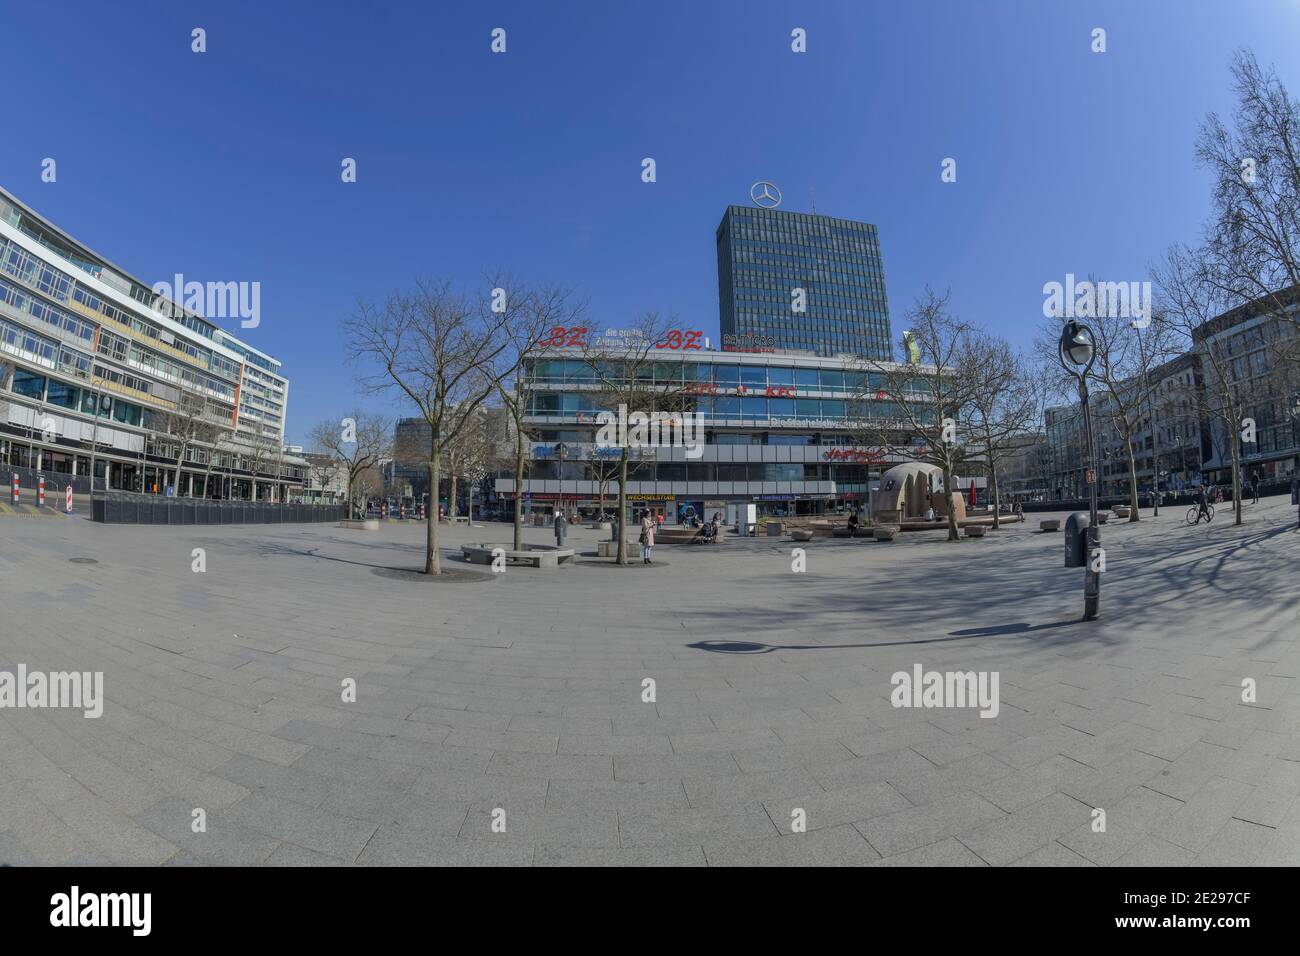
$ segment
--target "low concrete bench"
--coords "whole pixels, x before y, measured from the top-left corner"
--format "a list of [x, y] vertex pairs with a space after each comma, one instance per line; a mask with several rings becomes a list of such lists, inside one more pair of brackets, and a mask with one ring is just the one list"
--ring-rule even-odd
[[[672, 528], [662, 527], [656, 530], [654, 536], [656, 545], [683, 544], [689, 544], [702, 535], [703, 526], [695, 528], [689, 527], [676, 527]], [[726, 533], [723, 527], [719, 526], [716, 537], [717, 542], [723, 540]]]
[[843, 528], [835, 528], [832, 533], [835, 538], [868, 538], [874, 536], [874, 528], [860, 527], [851, 532], [847, 527]]
[[1106, 524], [1109, 519], [1109, 514], [1103, 510], [1098, 513], [1098, 520], [1099, 524]]
[[481, 544], [463, 544], [462, 549], [465, 560], [470, 563], [491, 564], [499, 552], [503, 554], [507, 565], [532, 565], [542, 569], [574, 562], [575, 550], [570, 548], [558, 548], [554, 546], [529, 544], [522, 550], [517, 551], [500, 544]]
[[340, 528], [355, 530], [374, 531], [378, 530], [379, 524], [378, 519], [370, 518], [368, 519], [344, 519], [339, 524]]
[[1040, 531], [1047, 532], [1052, 532], [1059, 531], [1061, 526], [1060, 519], [1048, 519], [1040, 521]]
[[879, 526], [874, 529], [873, 537], [878, 541], [892, 541], [900, 529], [896, 526]]
[[[597, 548], [598, 557], [611, 558], [617, 557], [617, 540], [607, 540], [598, 541]], [[640, 543], [634, 539], [630, 538], [625, 542], [625, 557], [629, 560], [640, 556]]]
[[1130, 507], [1126, 506], [1117, 506], [1112, 509], [1116, 518], [1128, 518], [1130, 515]]
[[792, 529], [790, 533], [791, 537], [794, 541], [804, 542], [811, 541], [814, 534], [811, 529]]
[[969, 538], [980, 538], [984, 537], [987, 529], [982, 525], [966, 525], [964, 528], [964, 535]]

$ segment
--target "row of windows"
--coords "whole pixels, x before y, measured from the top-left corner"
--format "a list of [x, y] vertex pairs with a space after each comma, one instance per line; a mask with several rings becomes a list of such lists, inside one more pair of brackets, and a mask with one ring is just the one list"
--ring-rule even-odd
[[[703, 386], [711, 385], [725, 391], [742, 385], [747, 388], [786, 387], [806, 391], [839, 392], [854, 395], [862, 394], [866, 388], [878, 389], [884, 379], [880, 374], [833, 369], [799, 368], [760, 365], [716, 364], [697, 362], [657, 362], [642, 364], [637, 370], [639, 380], [669, 386], [691, 383]], [[619, 367], [614, 362], [602, 365], [599, 372], [586, 361], [573, 359], [542, 359], [529, 364], [529, 380], [538, 383], [554, 383], [597, 384], [606, 379], [612, 380]], [[925, 382], [918, 380], [912, 384], [923, 391], [926, 387]]]
[[0, 299], [13, 307], [86, 342], [93, 341], [95, 327], [60, 309], [24, 292], [20, 287], [0, 279]]
[[[82, 388], [23, 369], [15, 369], [11, 392], [51, 405], [76, 411], [95, 416], [96, 393], [90, 389]], [[140, 406], [103, 394], [99, 394], [99, 416], [124, 424], [138, 427], [141, 423], [142, 410]]]
[[[901, 413], [894, 403], [883, 401], [862, 402], [833, 399], [798, 398], [720, 397], [693, 397], [693, 410], [706, 419], [768, 421], [804, 420], [829, 421], [861, 420], [867, 418], [885, 419], [898, 418]], [[580, 414], [593, 417], [603, 410], [592, 393], [570, 392], [566, 393], [532, 393], [527, 405], [527, 415], [572, 417]]]
[[[857, 446], [862, 444], [860, 436], [842, 432], [818, 432], [802, 433], [780, 432], [716, 432], [709, 430], [705, 436], [705, 444], [734, 446], [739, 445], [798, 446], [819, 447]], [[542, 444], [567, 443], [594, 443], [596, 432], [558, 429], [541, 429], [536, 433], [537, 441]], [[910, 443], [903, 436], [897, 440], [901, 445]]]
[[59, 347], [58, 343], [37, 334], [21, 326], [0, 319], [0, 344], [11, 351], [22, 353], [33, 360], [52, 366], [55, 362]]
[[[720, 463], [700, 462], [678, 463], [629, 461], [629, 481], [753, 482], [794, 481], [830, 481], [850, 482], [866, 480], [868, 467], [860, 464], [776, 463]], [[601, 474], [588, 463], [565, 461], [562, 476], [564, 480], [599, 480]], [[532, 463], [527, 477], [531, 480], [555, 480], [561, 477], [557, 461], [542, 461]]]

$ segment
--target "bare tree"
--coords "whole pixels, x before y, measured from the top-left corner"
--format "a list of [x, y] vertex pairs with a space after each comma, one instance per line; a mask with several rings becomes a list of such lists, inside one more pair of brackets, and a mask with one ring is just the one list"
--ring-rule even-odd
[[1035, 428], [1038, 407], [1036, 383], [1023, 357], [1016, 353], [1006, 341], [983, 333], [974, 333], [968, 337], [968, 344], [959, 361], [963, 366], [959, 377], [970, 383], [969, 428], [973, 433], [973, 444], [984, 457], [993, 514], [993, 529], [1000, 528], [1000, 498], [998, 471], [1013, 455]]
[[[1097, 435], [1098, 454], [1122, 457], [1126, 464], [1131, 522], [1140, 521], [1135, 444], [1148, 414], [1150, 395], [1155, 386], [1151, 372], [1173, 353], [1168, 328], [1153, 320], [1150, 314], [1138, 317], [1128, 308], [1118, 308], [1119, 301], [1106, 290], [1109, 285], [1091, 276], [1078, 286], [1080, 298], [1074, 305], [1076, 315], [1092, 329], [1095, 339], [1095, 359], [1088, 377], [1093, 384], [1098, 433], [1108, 424], [1115, 436], [1111, 447], [1103, 446]], [[1047, 317], [1035, 342], [1041, 368], [1057, 378], [1052, 389], [1065, 394], [1075, 379], [1060, 366], [1057, 349], [1062, 324], [1059, 318]]]
[[[661, 351], [670, 331], [681, 326], [675, 316], [661, 317], [656, 311], [643, 314], [623, 335], [610, 340], [590, 336], [580, 345], [582, 358], [594, 387], [592, 398], [596, 406], [614, 415], [638, 413], [648, 416], [667, 416], [669, 431], [685, 422], [676, 417], [694, 410], [695, 398], [688, 395], [682, 363], [661, 361]], [[617, 474], [618, 494], [618, 542], [615, 563], [626, 566], [627, 519], [627, 489], [633, 441], [630, 428], [620, 428], [616, 443], [605, 447], [619, 449]], [[673, 369], [673, 377], [656, 374], [669, 368]]]
[[[1260, 395], [1259, 386], [1269, 384], [1268, 379], [1257, 379], [1258, 369], [1251, 367], [1251, 355], [1233, 354], [1229, 335], [1220, 336], [1214, 322], [1227, 313], [1237, 294], [1222, 287], [1213, 253], [1177, 245], [1170, 249], [1156, 273], [1163, 299], [1162, 311], [1171, 325], [1180, 331], [1199, 357], [1204, 381], [1198, 404], [1201, 415], [1210, 425], [1210, 437], [1221, 461], [1227, 458], [1230, 462], [1235, 524], [1242, 524], [1241, 480], [1242, 458], [1241, 437], [1248, 410], [1267, 395]], [[1271, 296], [1256, 305], [1265, 311], [1271, 308]]]
[[[1300, 314], [1288, 313], [1282, 293], [1300, 286], [1300, 102], [1291, 96], [1272, 68], [1262, 68], [1252, 53], [1242, 50], [1235, 55], [1230, 69], [1238, 104], [1228, 124], [1211, 112], [1203, 123], [1196, 148], [1197, 159], [1214, 176], [1213, 209], [1201, 261], [1206, 280], [1218, 286], [1231, 306], [1268, 299], [1273, 312], [1300, 324]], [[1293, 340], [1287, 350], [1290, 363], [1299, 360], [1300, 339]]]
[[949, 293], [938, 294], [927, 287], [906, 315], [909, 327], [902, 344], [906, 364], [886, 363], [871, 359], [862, 359], [867, 384], [862, 399], [874, 393], [879, 417], [862, 419], [863, 440], [892, 455], [938, 466], [942, 472], [949, 541], [960, 540], [953, 503], [955, 477], [969, 450], [959, 435], [967, 427], [974, 389], [965, 355], [969, 348], [972, 328], [949, 313]]
[[488, 416], [487, 405], [478, 408], [454, 440], [448, 442], [446, 452], [447, 473], [449, 481], [448, 518], [455, 519], [457, 512], [457, 482], [463, 478], [469, 488], [468, 503], [470, 523], [473, 519], [472, 506], [473, 489], [486, 473], [486, 464], [493, 452], [492, 424]]
[[[398, 392], [411, 402], [429, 427], [428, 463], [431, 493], [436, 499], [447, 445], [456, 439], [488, 397], [497, 391], [501, 381], [513, 378], [524, 354], [514, 350], [509, 330], [519, 319], [523, 295], [513, 296], [505, 286], [481, 288], [475, 296], [455, 291], [450, 282], [419, 279], [411, 293], [393, 293], [381, 307], [361, 302], [345, 324], [351, 357], [364, 365], [363, 383], [373, 391]], [[425, 574], [442, 574], [438, 543], [438, 523], [433, 513], [427, 523]]]
[[282, 451], [282, 446], [278, 439], [272, 438], [259, 434], [246, 434], [239, 437], [245, 445], [244, 458], [251, 473], [250, 501], [256, 502], [258, 498], [258, 476], [262, 474]]
[[346, 498], [350, 513], [355, 517], [358, 513], [357, 477], [364, 471], [378, 465], [380, 459], [391, 455], [391, 423], [388, 419], [357, 409], [337, 423], [331, 420], [321, 421], [310, 431], [309, 440], [315, 450], [330, 456], [330, 460], [348, 473]]
[[175, 410], [156, 410], [153, 414], [153, 423], [156, 430], [164, 435], [175, 452], [175, 465], [173, 471], [173, 481], [177, 498], [182, 496], [182, 471], [189, 450], [196, 444], [213, 444], [223, 432], [222, 426], [211, 419], [205, 398], [191, 392], [181, 391], [179, 402]]

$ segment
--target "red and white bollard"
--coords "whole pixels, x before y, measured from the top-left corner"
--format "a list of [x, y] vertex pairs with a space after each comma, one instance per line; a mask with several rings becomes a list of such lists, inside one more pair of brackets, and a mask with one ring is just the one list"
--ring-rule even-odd
[[72, 514], [73, 510], [73, 487], [69, 484], [66, 488], [65, 492], [66, 500], [66, 514]]
[[388, 516], [388, 506], [386, 501], [381, 503], [381, 518], [386, 519]]
[[404, 501], [400, 503], [399, 517], [404, 520], [406, 516], [405, 505]]
[[424, 511], [425, 507], [422, 502], [419, 506], [418, 516], [419, 520], [423, 521], [425, 517]]
[[19, 501], [20, 480], [18, 475], [15, 471], [12, 476], [12, 504], [17, 505]]
[[38, 507], [45, 507], [45, 481], [44, 476], [38, 476]]

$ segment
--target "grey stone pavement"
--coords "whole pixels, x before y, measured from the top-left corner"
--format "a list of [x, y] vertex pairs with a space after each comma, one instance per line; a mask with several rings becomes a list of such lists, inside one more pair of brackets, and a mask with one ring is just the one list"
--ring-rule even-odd
[[[1037, 533], [1037, 521], [953, 545], [930, 533], [904, 533], [897, 542], [816, 541], [806, 545], [807, 573], [792, 573], [790, 542], [734, 540], [717, 547], [657, 547], [655, 566], [622, 569], [590, 563], [548, 571], [518, 568], [499, 575], [448, 560], [457, 575], [434, 583], [403, 571], [420, 565], [423, 528], [411, 524], [363, 534], [325, 525], [159, 528], [0, 518], [0, 669], [104, 671], [106, 706], [99, 720], [61, 709], [0, 709], [0, 863], [167, 865], [435, 864], [928, 865], [1300, 864], [1299, 531], [1284, 498], [1248, 507], [1246, 525], [1233, 528], [1223, 508], [1211, 527], [1186, 527], [1179, 507], [1134, 525], [1108, 523], [1101, 622], [1081, 623], [1082, 571], [1063, 569], [1061, 535]], [[890, 675], [919, 663], [927, 670], [998, 672], [1001, 711], [991, 720], [970, 709], [893, 708]], [[445, 531], [445, 543], [508, 540], [508, 525]], [[592, 551], [598, 533], [579, 528], [570, 541]], [[192, 549], [205, 549], [207, 572], [192, 572]], [[207, 832], [191, 832], [193, 809], [206, 811]], [[357, 680], [356, 703], [342, 701], [343, 679]], [[1244, 678], [1256, 680], [1257, 702], [1241, 701]], [[1106, 810], [1106, 832], [1092, 832], [1093, 808]], [[795, 809], [806, 812], [807, 832], [791, 832]], [[655, 681], [656, 702], [642, 702], [644, 679]], [[495, 809], [505, 810], [505, 833], [492, 832]]]

